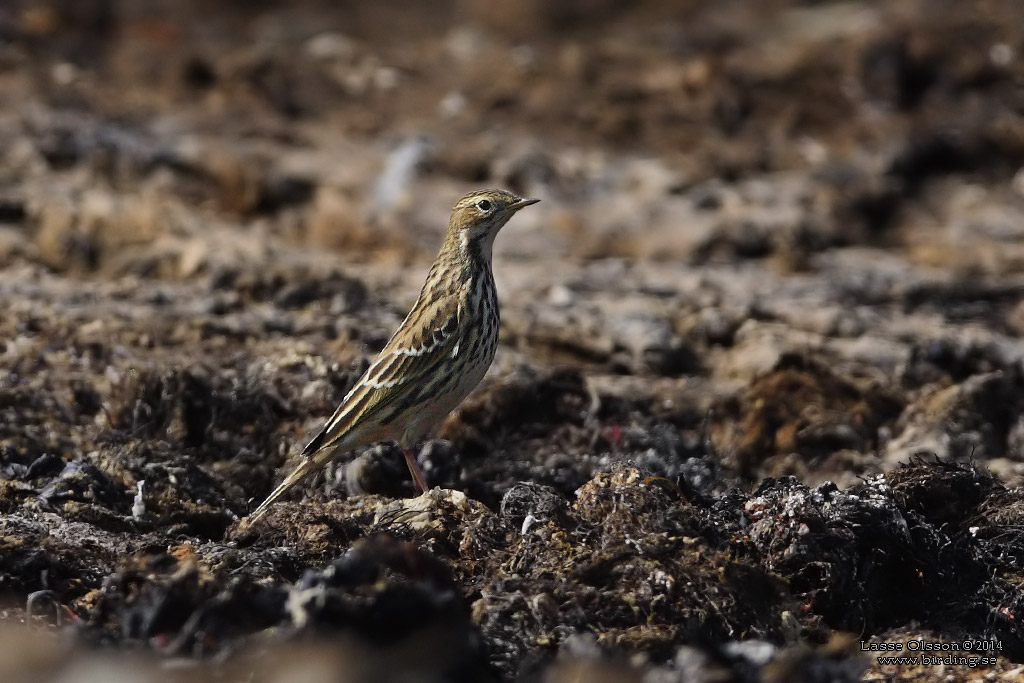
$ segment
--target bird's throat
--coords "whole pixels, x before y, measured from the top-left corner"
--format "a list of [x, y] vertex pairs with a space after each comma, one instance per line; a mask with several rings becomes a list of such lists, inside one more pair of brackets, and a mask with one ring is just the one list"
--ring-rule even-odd
[[467, 263], [480, 265], [489, 268], [492, 260], [493, 245], [495, 236], [493, 232], [474, 235], [469, 231], [465, 231], [460, 235], [458, 248], [463, 261]]

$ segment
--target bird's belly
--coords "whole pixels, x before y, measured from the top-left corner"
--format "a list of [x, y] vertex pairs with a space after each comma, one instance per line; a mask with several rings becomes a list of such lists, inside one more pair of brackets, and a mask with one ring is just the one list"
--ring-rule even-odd
[[403, 443], [410, 446], [431, 431], [440, 423], [468, 396], [484, 377], [494, 357], [493, 351], [481, 354], [463, 370], [446, 383], [429, 389], [432, 395], [425, 396], [423, 408], [410, 416], [410, 420], [404, 429]]

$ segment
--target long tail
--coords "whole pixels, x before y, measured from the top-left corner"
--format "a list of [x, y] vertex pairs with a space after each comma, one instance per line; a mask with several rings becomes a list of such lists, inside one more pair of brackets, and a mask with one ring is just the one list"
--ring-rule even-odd
[[262, 518], [274, 503], [288, 491], [301, 482], [313, 472], [323, 467], [337, 456], [335, 449], [328, 448], [315, 453], [309, 457], [305, 457], [302, 461], [286, 478], [242, 523], [243, 527], [248, 527]]

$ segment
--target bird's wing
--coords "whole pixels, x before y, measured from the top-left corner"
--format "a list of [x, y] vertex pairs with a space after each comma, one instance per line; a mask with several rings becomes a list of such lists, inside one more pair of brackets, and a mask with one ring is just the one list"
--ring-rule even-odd
[[309, 456], [338, 442], [358, 426], [387, 423], [403, 412], [416, 409], [416, 403], [440, 378], [441, 366], [456, 356], [460, 338], [458, 298], [451, 296], [422, 306], [418, 303], [371, 365], [349, 392], [320, 432], [304, 448], [303, 455]]
[[305, 458], [248, 518], [245, 524], [250, 526], [267, 513], [274, 502], [312, 473], [337, 456], [327, 449], [364, 426], [379, 428], [405, 411], [417, 411], [421, 397], [429, 395], [445, 376], [445, 370], [442, 366], [456, 356], [462, 336], [459, 326], [459, 309], [456, 297], [422, 305], [418, 303], [377, 358], [346, 396], [329, 421], [303, 451]]

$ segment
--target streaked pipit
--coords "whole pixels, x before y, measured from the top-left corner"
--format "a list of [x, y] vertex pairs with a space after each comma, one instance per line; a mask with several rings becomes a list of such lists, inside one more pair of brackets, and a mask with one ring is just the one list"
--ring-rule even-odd
[[304, 459], [248, 518], [247, 525], [261, 518], [275, 501], [309, 475], [346, 452], [378, 441], [398, 440], [418, 491], [427, 492], [427, 481], [410, 449], [444, 419], [483, 378], [497, 350], [500, 319], [491, 265], [493, 244], [496, 234], [517, 211], [540, 200], [522, 198], [503, 190], [483, 190], [470, 193], [455, 203], [441, 250], [432, 266], [417, 301], [394, 335], [347, 395], [319, 433], [303, 448]]

